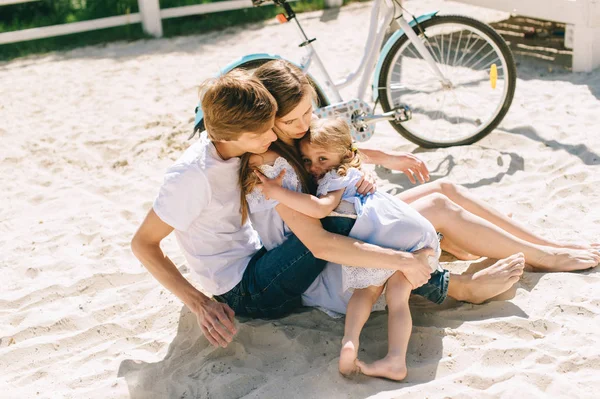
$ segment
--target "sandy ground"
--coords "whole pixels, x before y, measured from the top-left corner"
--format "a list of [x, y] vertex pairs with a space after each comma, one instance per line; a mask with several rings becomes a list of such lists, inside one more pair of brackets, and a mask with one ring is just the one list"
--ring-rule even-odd
[[[598, 397], [600, 365], [600, 277], [597, 271], [549, 274], [526, 273], [507, 300], [478, 306], [450, 301], [439, 307], [413, 302], [414, 327], [408, 354], [409, 377], [400, 383], [371, 378], [343, 379], [336, 370], [343, 323], [312, 309], [277, 321], [250, 321], [240, 324], [240, 333], [227, 349], [210, 348], [188, 310], [150, 276], [129, 251], [129, 240], [151, 205], [165, 170], [188, 144], [198, 84], [232, 60], [250, 52], [273, 52], [299, 60], [295, 29], [270, 22], [196, 36], [122, 43], [0, 63], [0, 174], [2, 181], [0, 216], [0, 282], [0, 398], [352, 398], [427, 398]], [[573, 74], [550, 62], [518, 55], [518, 86], [512, 108], [498, 130], [479, 143], [467, 147], [424, 151], [403, 139], [387, 124], [381, 124], [371, 143], [375, 147], [413, 151], [426, 160], [434, 179], [446, 178], [469, 187], [477, 195], [542, 234], [558, 239], [600, 240], [600, 69], [590, 74]], [[334, 76], [341, 77], [357, 64], [366, 33], [370, 2], [344, 7], [341, 12], [316, 12], [300, 15], [307, 31], [316, 33], [323, 60]], [[386, 314], [375, 313], [364, 329], [362, 359], [373, 360], [386, 353]], [[407, 2], [415, 14], [438, 9], [462, 13], [489, 21], [505, 19], [505, 14], [449, 2], [431, 1]], [[376, 168], [386, 190], [398, 191], [411, 186], [403, 175]], [[163, 248], [188, 276], [188, 272], [174, 240], [169, 237]], [[464, 261], [446, 265], [460, 270], [469, 266]]]

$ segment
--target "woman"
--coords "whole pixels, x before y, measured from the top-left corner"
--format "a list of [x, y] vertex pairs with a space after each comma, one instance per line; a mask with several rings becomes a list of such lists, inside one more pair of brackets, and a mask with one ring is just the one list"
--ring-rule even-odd
[[[475, 255], [499, 258], [523, 251], [528, 262], [536, 271], [569, 271], [586, 269], [598, 265], [598, 244], [590, 245], [578, 245], [559, 243], [543, 238], [528, 230], [522, 225], [471, 195], [467, 189], [449, 182], [443, 181], [425, 184], [405, 191], [397, 196], [415, 208], [443, 233], [444, 238], [441, 242], [441, 248], [462, 258], [471, 258]], [[291, 146], [305, 135], [313, 116], [314, 90], [301, 70], [287, 61], [275, 60], [260, 67], [255, 74], [276, 99], [278, 106], [275, 122], [275, 130], [281, 143]], [[421, 182], [429, 177], [423, 162], [410, 154], [391, 154], [376, 150], [360, 149], [372, 163], [377, 161], [388, 167], [392, 166], [408, 174], [415, 173]], [[449, 213], [456, 214], [458, 224], [450, 232], [443, 228]], [[466, 227], [465, 222], [473, 224], [473, 230], [462, 231]], [[489, 248], [489, 242], [494, 242], [494, 246]], [[488, 240], [497, 236], [498, 240]], [[483, 230], [483, 235], [479, 234], [479, 230]]]
[[[433, 274], [431, 280], [416, 292], [436, 303], [442, 302], [448, 294], [458, 300], [480, 303], [509, 289], [521, 276], [524, 263], [523, 255], [536, 269], [552, 271], [585, 269], [597, 265], [600, 260], [600, 254], [596, 250], [560, 248], [556, 249], [538, 244], [548, 242], [530, 233], [499, 213], [474, 199], [459, 187], [449, 184], [428, 184], [414, 191], [409, 190], [402, 196], [446, 237], [441, 243], [454, 243], [454, 249], [465, 248], [460, 254], [476, 253], [501, 260], [492, 266], [474, 274], [455, 275], [441, 270]], [[312, 183], [301, 163], [294, 144], [306, 134], [311, 120], [314, 91], [301, 71], [285, 61], [273, 61], [259, 68], [255, 74], [276, 99], [278, 106], [275, 122], [275, 130], [279, 139], [266, 154], [243, 157], [240, 178], [244, 206], [247, 193], [249, 199], [252, 222], [262, 239], [266, 249], [280, 245], [293, 230], [306, 246], [310, 248], [310, 235], [300, 235], [301, 223], [290, 224], [295, 219], [287, 215], [278, 215], [279, 210], [255, 188], [254, 169], [264, 164], [269, 178], [278, 178], [283, 180], [292, 175], [297, 177], [286, 185], [293, 190], [310, 192]], [[329, 263], [324, 270], [303, 294], [303, 304], [310, 306], [317, 306], [327, 311], [344, 313], [350, 297], [349, 293], [342, 290], [341, 266]], [[398, 379], [393, 367], [383, 360], [369, 364], [360, 363], [360, 369], [364, 374]], [[391, 155], [376, 151], [365, 151], [370, 157], [382, 159]], [[466, 210], [445, 196], [443, 192], [448, 192], [457, 202], [465, 204]], [[411, 156], [406, 159], [419, 169], [419, 161]], [[340, 356], [340, 372], [345, 369]], [[248, 216], [247, 208], [243, 207], [244, 218]], [[356, 359], [356, 350], [353, 346], [354, 354], [349, 358]], [[284, 175], [280, 174], [281, 170], [288, 170]], [[496, 221], [500, 227], [491, 223]]]

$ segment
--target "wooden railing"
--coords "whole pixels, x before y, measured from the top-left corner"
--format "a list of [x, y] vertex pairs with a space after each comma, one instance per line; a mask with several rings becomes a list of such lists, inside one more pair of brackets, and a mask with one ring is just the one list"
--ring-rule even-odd
[[[165, 9], [160, 9], [159, 0], [138, 0], [139, 13], [135, 13], [92, 20], [72, 23], [0, 33], [0, 45], [11, 43], [57, 36], [108, 28], [137, 23], [142, 23], [143, 28], [146, 33], [155, 37], [163, 36], [162, 19], [240, 9], [252, 7], [252, 0], [231, 0]], [[0, 7], [5, 5], [30, 2], [39, 0], [0, 0]]]

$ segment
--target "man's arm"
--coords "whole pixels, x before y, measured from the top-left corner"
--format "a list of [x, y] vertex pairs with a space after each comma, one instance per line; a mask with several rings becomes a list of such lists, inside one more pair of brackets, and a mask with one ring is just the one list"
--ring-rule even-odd
[[233, 322], [234, 314], [233, 310], [226, 305], [212, 300], [198, 290], [184, 278], [175, 265], [162, 251], [159, 243], [175, 229], [162, 221], [151, 208], [132, 240], [131, 245], [133, 253], [155, 278], [166, 288], [180, 299], [196, 316], [203, 332], [212, 345], [226, 347], [236, 332]]
[[401, 271], [415, 288], [419, 287], [429, 280], [431, 269], [428, 263], [427, 256], [435, 254], [432, 248], [412, 253], [393, 250], [362, 242], [362, 241], [332, 233], [324, 230], [319, 220], [314, 219], [281, 204], [275, 208], [283, 220], [308, 249], [312, 252], [315, 257], [336, 263], [358, 267], [367, 267], [393, 269]]

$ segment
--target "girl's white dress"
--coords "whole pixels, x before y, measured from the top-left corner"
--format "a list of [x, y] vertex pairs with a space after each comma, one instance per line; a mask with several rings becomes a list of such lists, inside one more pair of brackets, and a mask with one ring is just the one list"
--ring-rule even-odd
[[[349, 168], [345, 177], [339, 176], [335, 170], [329, 172], [319, 181], [317, 195], [321, 196], [331, 192], [343, 189], [342, 201], [353, 203], [357, 218], [349, 236], [365, 242], [408, 252], [412, 252], [425, 248], [431, 248], [435, 250], [437, 260], [440, 254], [440, 249], [436, 231], [429, 221], [404, 202], [384, 192], [378, 191], [362, 199], [357, 196], [356, 185], [363, 175], [357, 168]], [[347, 290], [384, 285], [387, 280], [395, 271], [387, 269], [365, 268], [342, 266], [343, 289]]]
[[[434, 248], [439, 256], [439, 243], [433, 226], [417, 212], [401, 201], [385, 193], [378, 192], [368, 197], [364, 202], [355, 196], [355, 184], [362, 175], [357, 169], [350, 169], [348, 176], [341, 178], [335, 173], [326, 175], [319, 186], [319, 192], [334, 191], [341, 188], [345, 188], [343, 200], [338, 209], [342, 214], [347, 214], [347, 207], [358, 216], [350, 236], [370, 243], [405, 251], [412, 251], [428, 246]], [[335, 317], [345, 313], [347, 305], [352, 293], [348, 288], [358, 288], [344, 286], [343, 281], [359, 281], [372, 286], [373, 279], [370, 275], [383, 269], [373, 269], [346, 267], [330, 262], [302, 296], [303, 305], [317, 307], [331, 316]], [[257, 187], [246, 196], [249, 208], [250, 219], [254, 228], [258, 233], [265, 248], [270, 250], [282, 244], [292, 233], [274, 208], [279, 202], [272, 199], [267, 200]], [[282, 184], [284, 188], [298, 192], [303, 191], [298, 177], [292, 166], [282, 157], [278, 157], [272, 165], [261, 165], [260, 170], [269, 178], [276, 178], [282, 170], [286, 170]], [[382, 296], [372, 310], [383, 310], [386, 304]], [[348, 274], [342, 270], [351, 269]], [[343, 277], [350, 273], [353, 277]]]

